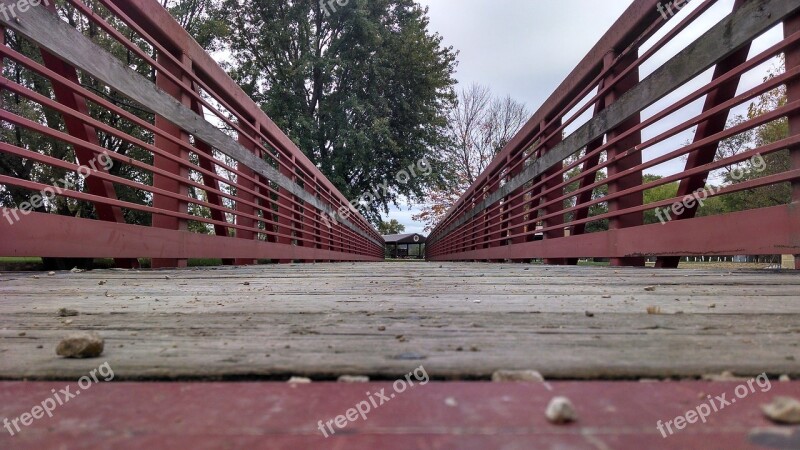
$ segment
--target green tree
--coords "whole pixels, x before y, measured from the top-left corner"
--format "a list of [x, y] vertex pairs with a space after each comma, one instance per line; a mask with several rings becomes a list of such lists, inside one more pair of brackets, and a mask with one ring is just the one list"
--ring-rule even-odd
[[[748, 189], [709, 199], [699, 211], [698, 216], [705, 216], [787, 204], [791, 202], [791, 188], [788, 182], [752, 189]], [[788, 120], [784, 117], [767, 123], [721, 142], [717, 154], [717, 159], [730, 157], [745, 151], [771, 144], [789, 137]], [[786, 149], [761, 155], [762, 159], [755, 161], [751, 159], [723, 169], [721, 185], [726, 186], [788, 171], [791, 165], [789, 151]], [[728, 128], [735, 126], [786, 105], [787, 101], [786, 86], [779, 87], [761, 95], [748, 108], [747, 116], [737, 116], [730, 120]], [[785, 59], [780, 57], [776, 66], [771, 69], [765, 78], [765, 82], [785, 72]]]
[[[644, 204], [648, 204], [676, 197], [678, 192], [679, 184], [678, 182], [673, 182], [671, 183], [663, 184], [644, 191], [643, 195], [644, 201], [643, 199]], [[649, 224], [660, 223], [660, 222], [654, 209], [644, 211], [644, 223]], [[650, 174], [646, 174], [642, 176], [645, 184], [654, 182], [664, 178], [661, 176]], [[660, 209], [666, 208], [662, 206]]]
[[381, 235], [385, 235], [400, 234], [405, 231], [405, 226], [397, 221], [396, 219], [391, 219], [389, 222], [381, 221], [378, 226], [378, 230]]
[[222, 39], [227, 33], [227, 24], [219, 13], [220, 0], [160, 0], [163, 7], [168, 10], [173, 17], [202, 47], [208, 51], [221, 50], [223, 43]]
[[[230, 72], [243, 88], [318, 167], [347, 198], [354, 199], [383, 185], [373, 203], [361, 205], [362, 212], [376, 223], [380, 220], [380, 213], [402, 198], [421, 200], [427, 187], [442, 182], [441, 163], [435, 150], [445, 144], [446, 111], [453, 98], [454, 73], [457, 51], [442, 45], [442, 37], [428, 31], [427, 11], [411, 0], [350, 0], [344, 7], [335, 2], [323, 4], [317, 1], [287, 2], [283, 0], [223, 0], [219, 12], [230, 30], [225, 43], [231, 54]], [[394, 176], [424, 158], [433, 166], [432, 176], [414, 177], [405, 184]]]

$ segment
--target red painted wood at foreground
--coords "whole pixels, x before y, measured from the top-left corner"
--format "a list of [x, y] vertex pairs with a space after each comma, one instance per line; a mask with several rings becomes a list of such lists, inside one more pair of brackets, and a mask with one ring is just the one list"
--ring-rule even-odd
[[[776, 426], [762, 416], [759, 406], [777, 395], [800, 396], [800, 382], [772, 383], [769, 392], [757, 391], [708, 417], [706, 424], [696, 423], [665, 439], [656, 427], [657, 422], [671, 420], [700, 405], [707, 395], [725, 395], [730, 400], [738, 383], [682, 382], [647, 383], [633, 382], [558, 382], [546, 384], [463, 382], [434, 382], [417, 385], [367, 413], [367, 421], [358, 419], [327, 439], [319, 432], [318, 422], [331, 420], [366, 399], [366, 392], [394, 392], [390, 382], [362, 384], [315, 383], [304, 385], [272, 383], [98, 383], [55, 410], [52, 418], [43, 417], [13, 437], [4, 429], [0, 429], [0, 449], [92, 448], [137, 449], [187, 448], [198, 449], [236, 448], [305, 449], [330, 448], [435, 449], [535, 449], [719, 449], [800, 448], [800, 427]], [[16, 418], [50, 396], [52, 389], [64, 389], [66, 382], [0, 382], [0, 417]], [[547, 422], [543, 413], [549, 400], [558, 394], [571, 398], [580, 416], [577, 423], [557, 427]], [[71, 392], [79, 390], [73, 381]]]

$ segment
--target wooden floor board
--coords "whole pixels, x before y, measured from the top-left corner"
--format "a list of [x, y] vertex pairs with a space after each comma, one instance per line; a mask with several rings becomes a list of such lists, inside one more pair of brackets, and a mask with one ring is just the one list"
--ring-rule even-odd
[[[0, 379], [72, 379], [97, 366], [97, 360], [76, 361], [57, 358], [54, 350], [59, 339], [73, 330], [94, 330], [107, 340], [102, 360], [110, 362], [120, 380], [161, 379], [278, 378], [299, 375], [328, 379], [343, 374], [362, 374], [389, 379], [423, 363], [432, 377], [451, 379], [486, 378], [498, 369], [535, 369], [554, 379], [604, 379], [648, 377], [693, 377], [729, 370], [746, 376], [762, 373], [800, 375], [800, 277], [797, 273], [768, 271], [683, 270], [525, 265], [524, 264], [411, 263], [308, 264], [156, 271], [112, 270], [56, 274], [0, 273]], [[76, 309], [81, 315], [64, 319], [56, 314], [59, 308]], [[662, 314], [647, 314], [656, 307]]]

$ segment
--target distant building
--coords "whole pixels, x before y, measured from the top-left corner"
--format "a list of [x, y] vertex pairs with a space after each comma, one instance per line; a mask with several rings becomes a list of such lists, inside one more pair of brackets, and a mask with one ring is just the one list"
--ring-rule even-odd
[[418, 259], [424, 259], [426, 237], [416, 233], [406, 234], [386, 235], [382, 237], [386, 243], [385, 254], [387, 258], [396, 259], [407, 259], [411, 258]]

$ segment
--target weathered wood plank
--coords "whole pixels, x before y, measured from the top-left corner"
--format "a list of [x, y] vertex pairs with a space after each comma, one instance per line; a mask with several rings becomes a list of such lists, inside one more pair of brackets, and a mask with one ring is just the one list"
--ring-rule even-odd
[[[96, 330], [107, 339], [104, 357], [122, 379], [255, 377], [272, 379], [301, 374], [323, 379], [356, 372], [389, 379], [422, 363], [437, 378], [485, 378], [498, 369], [535, 369], [554, 378], [689, 377], [728, 370], [744, 374], [770, 373], [800, 375], [800, 278], [793, 272], [694, 270], [665, 271], [625, 268], [561, 267], [514, 264], [409, 263], [283, 265], [166, 271], [99, 271], [45, 275], [1, 273], [0, 283], [0, 379], [70, 379], [97, 365], [97, 360], [67, 361], [54, 356], [55, 343], [70, 330]], [[81, 315], [62, 319], [55, 312], [61, 307], [79, 310]], [[659, 307], [664, 314], [648, 314], [647, 307]]]

